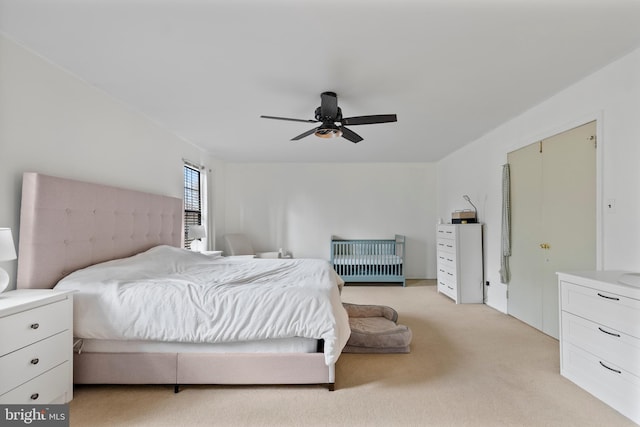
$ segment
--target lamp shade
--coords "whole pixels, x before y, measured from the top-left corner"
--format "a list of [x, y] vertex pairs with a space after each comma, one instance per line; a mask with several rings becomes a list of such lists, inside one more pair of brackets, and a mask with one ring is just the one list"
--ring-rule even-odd
[[[16, 254], [11, 229], [7, 228], [0, 228], [0, 261], [7, 261], [17, 259]], [[7, 272], [2, 268], [0, 268], [0, 293], [4, 291], [8, 287], [9, 283], [9, 276]]]
[[11, 229], [9, 228], [0, 228], [0, 261], [6, 261], [13, 260], [17, 258], [13, 239]]
[[200, 239], [206, 237], [205, 227], [202, 225], [190, 225], [188, 231], [188, 238], [191, 239]]

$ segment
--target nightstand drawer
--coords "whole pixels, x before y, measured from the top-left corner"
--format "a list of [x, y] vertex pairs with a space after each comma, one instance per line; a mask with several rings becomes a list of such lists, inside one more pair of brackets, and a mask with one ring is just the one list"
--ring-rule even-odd
[[4, 393], [36, 377], [68, 360], [69, 360], [69, 350], [72, 346], [72, 341], [71, 332], [68, 330], [8, 354], [0, 358], [0, 378], [2, 378], [0, 385], [0, 394]]
[[3, 332], [3, 338], [0, 342], [0, 357], [30, 344], [44, 339], [58, 333], [72, 328], [72, 301], [70, 298], [0, 318], [0, 328]]
[[0, 404], [39, 404], [62, 403], [71, 400], [71, 396], [68, 396], [70, 389], [69, 384], [71, 365], [68, 361], [44, 373], [30, 381], [4, 394], [0, 395]]

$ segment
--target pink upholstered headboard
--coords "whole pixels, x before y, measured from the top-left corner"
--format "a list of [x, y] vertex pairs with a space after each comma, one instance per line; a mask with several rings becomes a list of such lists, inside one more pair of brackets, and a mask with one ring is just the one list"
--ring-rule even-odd
[[181, 199], [49, 176], [36, 173], [24, 173], [23, 178], [17, 281], [17, 288], [51, 288], [62, 278], [73, 271], [100, 262], [130, 256], [161, 244], [180, 247], [183, 240], [183, 204]]

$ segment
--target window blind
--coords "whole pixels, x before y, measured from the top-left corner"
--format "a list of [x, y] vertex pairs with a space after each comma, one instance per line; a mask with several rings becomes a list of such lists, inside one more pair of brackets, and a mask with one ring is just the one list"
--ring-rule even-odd
[[185, 248], [190, 249], [190, 246], [193, 239], [188, 239], [188, 234], [189, 226], [194, 225], [202, 225], [202, 210], [201, 183], [200, 171], [197, 169], [186, 164], [184, 167], [184, 241]]

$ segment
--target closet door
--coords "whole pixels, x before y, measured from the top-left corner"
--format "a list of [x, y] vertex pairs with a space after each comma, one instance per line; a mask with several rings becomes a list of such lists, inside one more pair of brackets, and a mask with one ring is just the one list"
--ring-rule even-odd
[[543, 253], [537, 248], [541, 241], [542, 219], [542, 160], [539, 150], [539, 144], [532, 144], [508, 154], [508, 161], [510, 165], [511, 191], [511, 240], [512, 244], [510, 261], [511, 279], [508, 288], [508, 310], [509, 314], [538, 329], [542, 329], [542, 295], [538, 277], [543, 260]]
[[596, 270], [596, 148], [595, 144], [596, 124], [592, 122], [543, 141], [542, 166], [542, 243], [549, 245], [541, 250], [544, 260], [541, 273], [542, 293], [542, 331], [558, 339], [559, 333], [559, 293], [556, 272], [561, 271]]
[[512, 234], [511, 281], [509, 285], [508, 308], [510, 314], [554, 337], [558, 338], [558, 293], [556, 271], [596, 269], [596, 172], [595, 121], [510, 153], [508, 158], [511, 166]]

